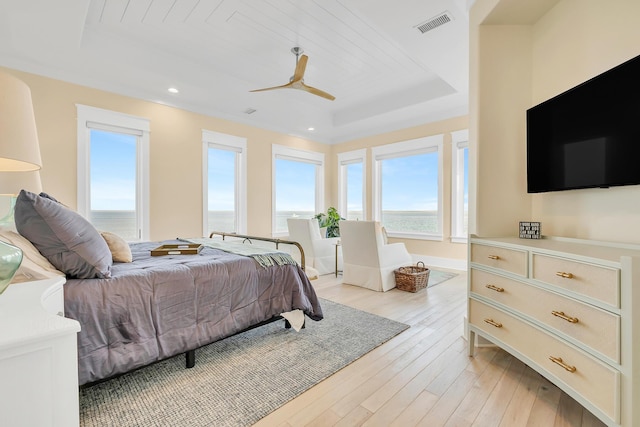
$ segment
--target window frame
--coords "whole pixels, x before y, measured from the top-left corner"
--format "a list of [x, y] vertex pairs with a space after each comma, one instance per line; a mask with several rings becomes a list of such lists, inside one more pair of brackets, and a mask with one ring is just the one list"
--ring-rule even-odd
[[277, 193], [276, 184], [276, 160], [280, 159], [308, 163], [316, 165], [315, 182], [315, 213], [324, 212], [324, 191], [325, 163], [325, 157], [324, 153], [293, 148], [276, 144], [272, 144], [272, 233], [272, 237], [280, 237], [289, 235], [287, 231], [280, 232], [276, 230], [276, 197]]
[[464, 149], [469, 149], [469, 133], [468, 129], [456, 131], [451, 133], [451, 142], [452, 152], [451, 159], [452, 163], [451, 174], [451, 236], [450, 238], [452, 243], [468, 243], [468, 233], [463, 233], [464, 222]]
[[247, 234], [247, 139], [241, 137], [203, 129], [202, 134], [202, 176], [203, 200], [202, 223], [203, 235], [209, 237], [208, 222], [208, 152], [209, 148], [231, 151], [236, 152], [235, 161], [235, 220], [238, 234]]
[[388, 159], [436, 152], [438, 157], [438, 180], [437, 184], [438, 192], [438, 208], [437, 213], [438, 233], [430, 233], [402, 232], [387, 230], [390, 237], [439, 241], [443, 241], [443, 148], [444, 134], [438, 134], [384, 145], [372, 148], [372, 206], [373, 220], [382, 222], [381, 192], [382, 190], [382, 172], [382, 161]]
[[366, 149], [360, 149], [347, 152], [338, 153], [338, 210], [346, 219], [348, 212], [348, 202], [347, 197], [348, 193], [347, 184], [348, 186], [347, 173], [347, 168], [349, 164], [362, 163], [362, 200], [363, 216], [362, 220], [367, 220], [367, 207], [366, 203], [367, 199], [366, 194]]
[[80, 104], [76, 104], [77, 114], [77, 212], [87, 219], [90, 217], [90, 153], [91, 133], [92, 129], [137, 136], [136, 149], [136, 225], [138, 232], [138, 241], [149, 241], [150, 231], [149, 197], [150, 193], [149, 176], [149, 146], [150, 120], [145, 118], [114, 111]]

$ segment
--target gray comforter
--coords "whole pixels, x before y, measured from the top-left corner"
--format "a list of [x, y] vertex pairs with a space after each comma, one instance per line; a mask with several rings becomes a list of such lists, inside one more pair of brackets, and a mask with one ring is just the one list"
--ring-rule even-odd
[[252, 258], [232, 254], [206, 247], [197, 255], [175, 255], [151, 257], [150, 250], [158, 246], [157, 242], [132, 244], [133, 263], [114, 263], [111, 279], [69, 279], [65, 285], [65, 316], [78, 320], [82, 326], [78, 338], [79, 383], [84, 384], [113, 376], [199, 347], [223, 338], [288, 311], [300, 308], [312, 320], [321, 320], [323, 316], [317, 297], [307, 277], [299, 266], [289, 265], [262, 267]]

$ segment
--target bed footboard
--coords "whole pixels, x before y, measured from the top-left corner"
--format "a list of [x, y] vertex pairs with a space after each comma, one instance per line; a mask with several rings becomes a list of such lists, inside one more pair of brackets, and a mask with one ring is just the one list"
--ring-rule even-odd
[[254, 240], [270, 242], [275, 244], [276, 249], [279, 249], [280, 244], [292, 245], [297, 247], [301, 255], [301, 267], [305, 272], [305, 258], [304, 251], [300, 243], [294, 241], [279, 239], [255, 236], [243, 235], [234, 233], [230, 233], [214, 231], [210, 233], [209, 238], [213, 238], [214, 235], [222, 236], [222, 240], [225, 240], [225, 237], [232, 237], [236, 238], [243, 239], [243, 243], [248, 241], [250, 244], [252, 240]]

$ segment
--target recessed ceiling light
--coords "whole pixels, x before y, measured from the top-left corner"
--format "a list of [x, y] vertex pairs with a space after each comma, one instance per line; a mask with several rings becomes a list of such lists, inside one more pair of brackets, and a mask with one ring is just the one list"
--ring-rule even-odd
[[306, 130], [310, 131], [314, 131], [316, 129], [314, 127], [310, 127]]
[[175, 94], [179, 93], [179, 90], [178, 89], [174, 87], [171, 87], [167, 90], [171, 93]]

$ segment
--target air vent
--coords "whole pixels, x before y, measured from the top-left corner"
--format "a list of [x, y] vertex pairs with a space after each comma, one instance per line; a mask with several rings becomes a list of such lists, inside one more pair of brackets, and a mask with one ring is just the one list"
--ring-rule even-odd
[[453, 20], [453, 16], [447, 11], [442, 13], [415, 27], [423, 34], [438, 27], [447, 23]]

